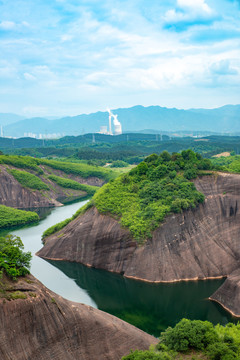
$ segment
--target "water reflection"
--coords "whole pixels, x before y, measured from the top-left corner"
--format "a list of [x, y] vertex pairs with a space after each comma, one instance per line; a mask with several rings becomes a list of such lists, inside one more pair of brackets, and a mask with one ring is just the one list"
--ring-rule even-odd
[[51, 213], [54, 208], [55, 207], [42, 207], [40, 208], [26, 208], [22, 209], [21, 207], [20, 211], [21, 210], [36, 212], [39, 216], [40, 220], [43, 220], [44, 219], [51, 214]]
[[80, 264], [58, 261], [48, 261], [60, 270], [70, 278], [74, 279], [77, 285], [86, 290], [88, 294], [96, 304], [98, 308], [125, 320], [141, 329], [157, 336], [168, 326], [173, 326], [184, 317], [192, 319], [208, 320], [215, 324], [219, 323], [224, 324], [234, 320], [228, 313], [217, 304], [206, 299], [223, 283], [224, 280], [217, 280], [182, 282], [171, 284], [153, 284], [127, 279], [119, 275], [100, 270], [89, 268]]

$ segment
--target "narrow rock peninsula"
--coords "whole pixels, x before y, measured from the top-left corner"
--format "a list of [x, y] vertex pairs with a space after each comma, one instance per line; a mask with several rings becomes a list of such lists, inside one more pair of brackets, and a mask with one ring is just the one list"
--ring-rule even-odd
[[214, 278], [226, 276], [238, 267], [240, 256], [239, 240], [240, 234], [240, 175], [230, 174], [218, 174], [213, 176], [206, 176], [199, 178], [195, 181], [196, 187], [204, 193], [205, 201], [194, 209], [190, 209], [178, 214], [169, 215], [163, 223], [153, 233], [152, 239], [148, 239], [144, 245], [138, 245], [131, 236], [129, 230], [122, 228], [117, 220], [109, 216], [100, 214], [95, 207], [90, 208], [86, 213], [80, 216], [57, 233], [47, 238], [44, 247], [36, 254], [42, 257], [55, 260], [63, 260], [79, 262], [89, 266], [124, 274], [124, 276], [152, 282], [169, 282], [183, 280]]
[[2, 290], [0, 300], [0, 319], [1, 323], [0, 338], [0, 359], [5, 360], [79, 360], [116, 360], [129, 353], [130, 349], [148, 349], [151, 344], [156, 344], [158, 340], [122, 320], [86, 305], [71, 302], [50, 291], [31, 275], [20, 279], [17, 283], [7, 280], [1, 280]]
[[[47, 238], [44, 246], [36, 255], [47, 259], [72, 261], [82, 263], [89, 266], [114, 272], [120, 273], [127, 277], [150, 282], [171, 282], [183, 280], [191, 280], [217, 278], [227, 276], [239, 267], [240, 251], [239, 243], [240, 233], [240, 175], [234, 174], [217, 173], [210, 176], [202, 176], [194, 180], [196, 188], [205, 195], [205, 201], [194, 209], [185, 210], [180, 213], [168, 215], [163, 223], [153, 232], [153, 236], [142, 245], [137, 244], [133, 239], [128, 229], [122, 228], [117, 220], [110, 216], [100, 214], [96, 208], [92, 207], [57, 233]], [[240, 308], [232, 312], [240, 312]]]
[[225, 309], [232, 313], [233, 316], [240, 317], [240, 269], [236, 269], [232, 274], [231, 273], [221, 287], [210, 297], [210, 299], [217, 302], [222, 305]]

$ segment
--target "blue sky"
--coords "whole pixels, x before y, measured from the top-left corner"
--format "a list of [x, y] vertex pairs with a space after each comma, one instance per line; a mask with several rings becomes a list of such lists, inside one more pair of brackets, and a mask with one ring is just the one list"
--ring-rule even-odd
[[55, 116], [74, 115], [93, 112], [108, 108], [129, 107], [137, 104], [184, 108], [201, 107], [212, 108], [228, 104], [240, 104], [240, 0], [232, 0], [100, 0], [0, 0], [0, 112], [13, 112], [27, 116]]

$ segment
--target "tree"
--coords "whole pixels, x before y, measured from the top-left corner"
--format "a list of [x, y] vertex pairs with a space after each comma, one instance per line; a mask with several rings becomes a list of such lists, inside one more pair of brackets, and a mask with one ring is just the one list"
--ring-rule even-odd
[[29, 273], [30, 263], [32, 257], [30, 252], [23, 252], [24, 246], [20, 238], [12, 235], [8, 235], [4, 237], [0, 237], [0, 269], [1, 273], [5, 272], [8, 276], [14, 280], [16, 280], [17, 277], [27, 275], [25, 274]]

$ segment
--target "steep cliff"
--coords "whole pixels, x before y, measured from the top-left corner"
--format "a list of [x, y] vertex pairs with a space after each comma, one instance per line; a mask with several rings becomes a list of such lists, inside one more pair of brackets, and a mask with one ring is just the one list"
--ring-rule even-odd
[[62, 204], [56, 200], [53, 196], [44, 196], [40, 191], [36, 190], [34, 191], [28, 188], [22, 186], [12, 175], [8, 173], [4, 166], [0, 165], [0, 203], [7, 206], [19, 208], [27, 208], [42, 207], [59, 206]]
[[195, 182], [196, 187], [206, 195], [205, 202], [194, 209], [188, 210], [181, 213], [168, 216], [163, 224], [154, 231], [152, 239], [147, 240], [145, 244], [140, 246], [132, 239], [128, 230], [121, 228], [118, 221], [109, 216], [99, 214], [96, 208], [91, 208], [83, 215], [76, 219], [59, 232], [46, 239], [45, 245], [38, 253], [40, 257], [58, 260], [64, 260], [80, 262], [87, 265], [120, 273], [124, 273], [124, 276], [155, 282], [210, 278], [226, 276], [236, 269], [239, 263], [240, 255], [239, 239], [240, 235], [240, 175], [220, 174], [198, 178]]
[[[63, 188], [47, 178], [48, 175], [55, 174], [64, 178], [66, 177], [66, 174], [58, 170], [49, 169], [47, 166], [42, 166], [45, 176], [39, 175], [40, 179], [49, 186], [49, 190], [40, 191], [31, 189], [20, 184], [7, 170], [5, 165], [0, 165], [0, 204], [5, 205], [10, 207], [21, 208], [49, 207], [56, 206], [60, 206], [67, 200], [69, 201], [86, 196], [87, 194], [85, 191]], [[87, 179], [82, 178], [79, 176], [74, 176], [70, 174], [68, 177], [82, 184], [85, 184], [101, 186], [104, 182], [103, 180], [95, 177], [91, 177]], [[8, 165], [8, 168], [13, 169], [15, 168]]]
[[0, 297], [0, 319], [1, 323], [0, 338], [0, 359], [5, 360], [69, 360], [83, 359], [88, 360], [118, 360], [132, 349], [147, 349], [150, 344], [157, 344], [157, 339], [126, 323], [110, 315], [89, 306], [68, 301], [57, 295], [46, 288], [30, 274], [16, 283], [8, 283], [5, 287], [7, 293], [17, 294], [14, 300], [9, 301], [4, 297]]
[[240, 269], [237, 269], [231, 274], [230, 275], [220, 288], [210, 297], [210, 299], [219, 303], [227, 310], [231, 312], [234, 316], [239, 317], [240, 317]]
[[[152, 282], [170, 282], [182, 280], [213, 278], [228, 276], [240, 266], [240, 175], [219, 173], [209, 176], [198, 177], [194, 182], [197, 189], [205, 194], [205, 201], [194, 209], [186, 210], [181, 213], [169, 215], [161, 225], [153, 233], [152, 239], [148, 239], [145, 244], [140, 246], [132, 239], [129, 230], [121, 228], [117, 220], [109, 216], [100, 214], [94, 206], [83, 215], [73, 221], [57, 233], [46, 239], [45, 246], [36, 254], [42, 257], [55, 260], [65, 260], [79, 262], [94, 267], [123, 274], [127, 277]], [[236, 294], [238, 286], [231, 285], [231, 290], [226, 295], [226, 299], [221, 302], [221, 296], [216, 299], [235, 314], [240, 314], [239, 303], [231, 300]], [[233, 283], [230, 276], [223, 290]], [[232, 290], [235, 295], [230, 296]]]

